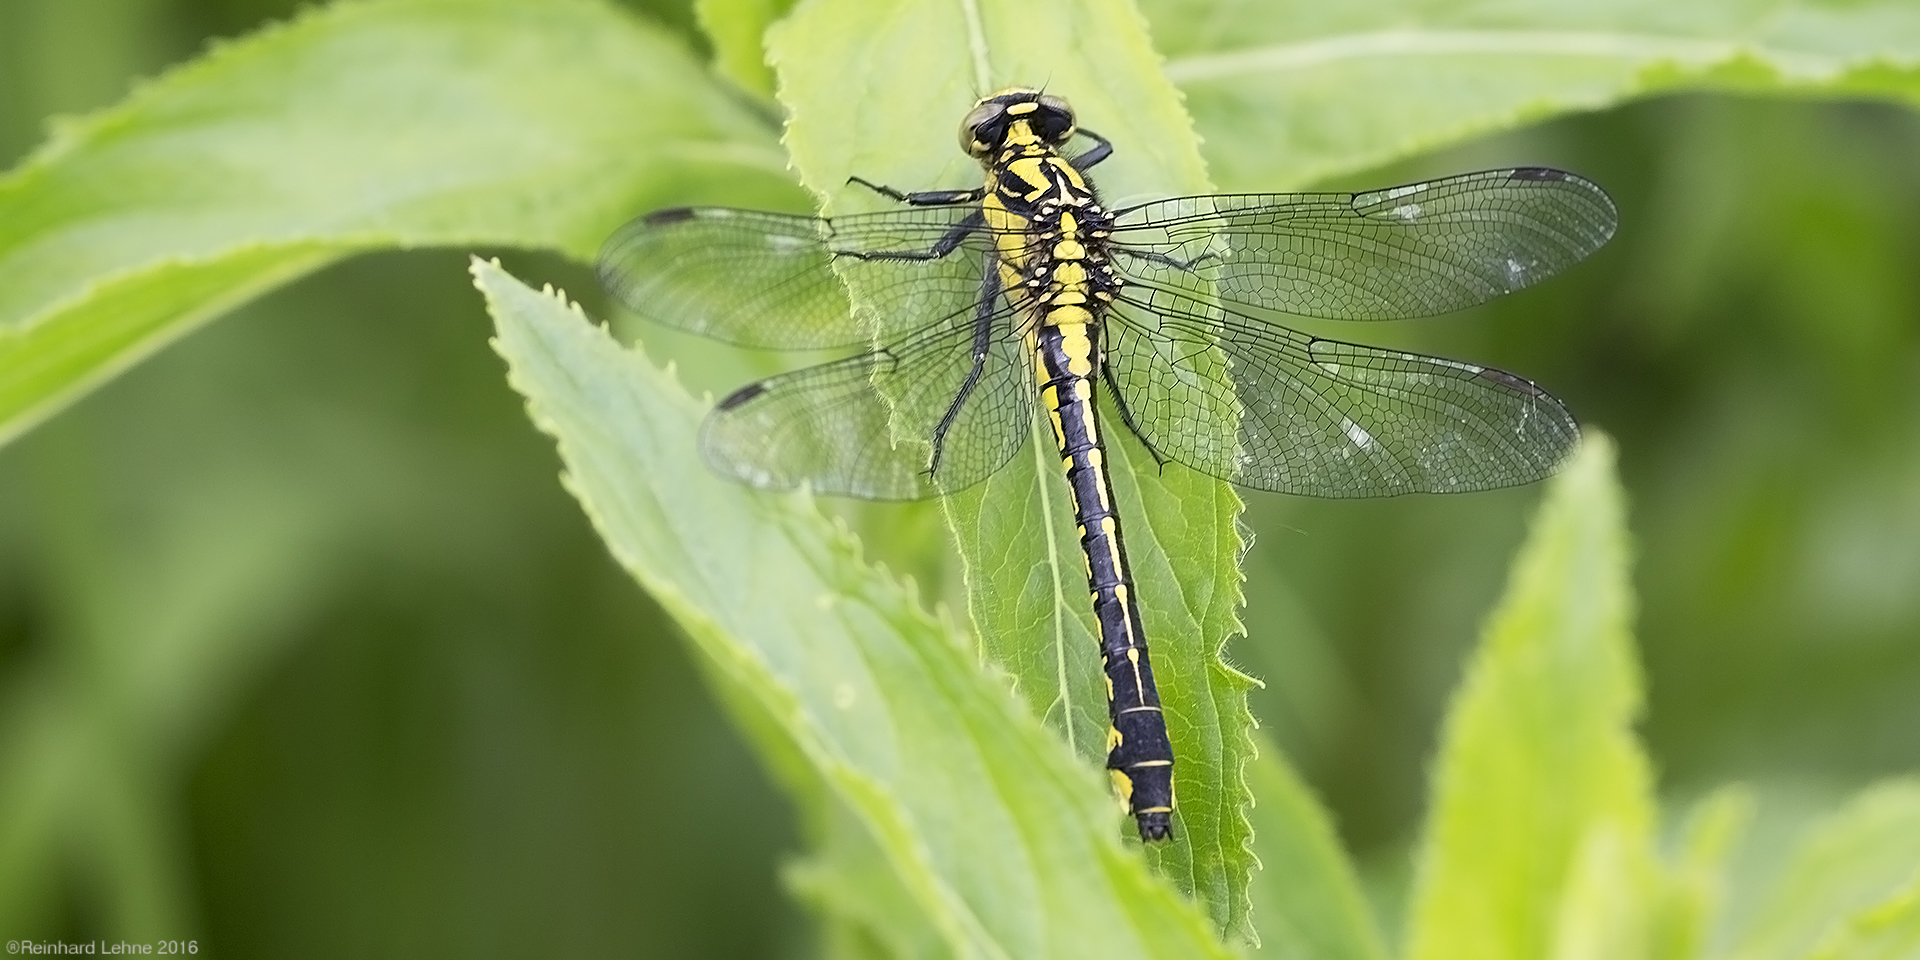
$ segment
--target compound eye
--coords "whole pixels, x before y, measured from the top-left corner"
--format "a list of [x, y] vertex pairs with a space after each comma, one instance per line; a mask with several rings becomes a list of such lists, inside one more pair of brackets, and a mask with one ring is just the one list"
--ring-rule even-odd
[[1062, 143], [1072, 135], [1076, 128], [1074, 112], [1065, 99], [1056, 95], [1044, 94], [1038, 98], [1038, 109], [1034, 116], [1035, 131], [1042, 139], [1055, 144]]
[[959, 141], [963, 151], [974, 157], [981, 157], [991, 154], [1007, 134], [1006, 113], [1004, 105], [990, 101], [979, 104], [967, 114], [959, 128]]

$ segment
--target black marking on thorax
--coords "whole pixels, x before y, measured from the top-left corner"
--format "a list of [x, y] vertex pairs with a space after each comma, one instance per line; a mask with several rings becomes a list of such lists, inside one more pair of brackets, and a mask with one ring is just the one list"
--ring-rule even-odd
[[999, 156], [989, 180], [999, 205], [1024, 223], [1024, 235], [1019, 242], [1003, 245], [1002, 255], [1019, 276], [1008, 283], [1048, 315], [1063, 306], [1079, 306], [1087, 312], [1084, 316], [1071, 311], [1057, 319], [1098, 324], [1122, 282], [1112, 266], [1107, 247], [1112, 218], [1100, 204], [1093, 186], [1058, 152], [1040, 143], [1010, 146]]

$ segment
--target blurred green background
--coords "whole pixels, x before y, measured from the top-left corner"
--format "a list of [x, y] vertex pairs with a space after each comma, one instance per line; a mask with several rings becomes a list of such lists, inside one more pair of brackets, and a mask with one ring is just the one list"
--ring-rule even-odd
[[[804, 921], [780, 891], [776, 872], [797, 843], [789, 810], [705, 693], [668, 620], [612, 563], [557, 479], [558, 461], [506, 385], [460, 251], [362, 257], [271, 295], [164, 352], [0, 453], [0, 717], [10, 769], [98, 780], [99, 806], [0, 827], [0, 923], [9, 939], [120, 937], [130, 925], [170, 924], [222, 956], [804, 956]], [[1639, 553], [1640, 641], [1652, 698], [1645, 730], [1666, 796], [1683, 799], [1730, 779], [1757, 785], [1762, 819], [1748, 857], [1763, 858], [1795, 820], [1872, 778], [1920, 768], [1920, 122], [1894, 106], [1682, 97], [1556, 122], [1328, 185], [1354, 188], [1512, 162], [1565, 165], [1606, 185], [1623, 211], [1618, 241], [1565, 279], [1459, 317], [1343, 333], [1499, 365], [1537, 379], [1620, 442]], [[1230, 656], [1269, 682], [1254, 706], [1321, 794], [1387, 907], [1403, 879], [1439, 717], [1538, 493], [1523, 489], [1471, 496], [1329, 503], [1251, 495], [1248, 626]], [[46, 117], [111, 104], [132, 81], [295, 8], [278, 0], [9, 0], [0, 6], [0, 156], [10, 166], [42, 139]], [[195, 686], [164, 727], [129, 726], [119, 678], [167, 673], [169, 638], [190, 637], [216, 687]], [[515, 272], [560, 283], [598, 314], [603, 304], [585, 269], [555, 260], [507, 254]], [[697, 44], [684, 8], [652, 11]]]

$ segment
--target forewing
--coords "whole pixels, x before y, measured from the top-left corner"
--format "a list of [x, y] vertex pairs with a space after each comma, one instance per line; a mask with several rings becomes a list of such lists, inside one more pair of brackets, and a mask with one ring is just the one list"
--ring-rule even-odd
[[[978, 294], [983, 252], [990, 244], [983, 230], [968, 227], [974, 206], [914, 208], [829, 219], [720, 208], [682, 208], [662, 211], [631, 221], [608, 239], [596, 264], [603, 287], [627, 308], [654, 322], [743, 346], [771, 349], [830, 349], [883, 343], [966, 306]], [[867, 295], [859, 316], [852, 311], [838, 268]]]
[[[786, 490], [806, 484], [819, 493], [883, 500], [919, 499], [952, 492], [980, 482], [1006, 462], [1021, 446], [1029, 430], [1032, 406], [1031, 387], [1022, 346], [1010, 322], [1012, 307], [1000, 298], [998, 312], [986, 319], [994, 332], [976, 380], [964, 403], [954, 407], [974, 366], [976, 312], [970, 307], [882, 350], [761, 380], [724, 399], [703, 424], [701, 446], [708, 463], [717, 471], [760, 488]], [[955, 411], [935, 457], [934, 439], [950, 410]]]
[[1518, 168], [1480, 172], [1369, 192], [1199, 196], [1151, 202], [1117, 212], [1113, 237], [1117, 264], [1130, 280], [1147, 287], [1177, 286], [1195, 272], [1211, 277], [1220, 299], [1251, 308], [1326, 319], [1381, 320], [1428, 316], [1459, 310], [1523, 288], [1562, 271], [1597, 250], [1613, 235], [1618, 215], [1609, 197], [1596, 185], [1571, 173], [1545, 168]]
[[1180, 293], [1134, 290], [1109, 312], [1107, 362], [1129, 424], [1155, 453], [1231, 482], [1269, 491], [1335, 498], [1471, 491], [1522, 484], [1549, 476], [1577, 443], [1579, 429], [1563, 404], [1530, 382], [1499, 370], [1427, 356], [1322, 339], [1199, 302]]

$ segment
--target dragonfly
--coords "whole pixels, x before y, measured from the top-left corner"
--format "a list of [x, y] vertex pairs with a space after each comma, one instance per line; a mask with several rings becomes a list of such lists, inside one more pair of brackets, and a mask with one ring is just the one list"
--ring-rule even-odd
[[1285, 316], [1368, 322], [1451, 313], [1530, 286], [1581, 261], [1612, 237], [1617, 209], [1597, 184], [1545, 166], [1489, 170], [1365, 192], [1185, 196], [1107, 208], [1088, 172], [1114, 153], [1111, 141], [1082, 127], [1063, 96], [1020, 86], [978, 100], [959, 125], [960, 145], [984, 170], [980, 187], [908, 191], [851, 178], [898, 204], [879, 213], [813, 217], [713, 207], [662, 209], [626, 224], [603, 245], [596, 272], [611, 296], [644, 319], [757, 350], [853, 350], [847, 357], [753, 382], [720, 400], [700, 429], [700, 451], [714, 471], [755, 487], [890, 501], [943, 496], [979, 483], [1011, 460], [1044, 415], [1063, 464], [1086, 568], [1108, 694], [1107, 769], [1144, 842], [1173, 837], [1175, 758], [1153, 672], [1105, 450], [1116, 420], [1162, 468], [1174, 463], [1251, 489], [1335, 498], [1472, 491], [1529, 483], [1552, 474], [1578, 441], [1579, 426], [1563, 404], [1531, 381], [1492, 367], [1323, 338], [1286, 326]]

